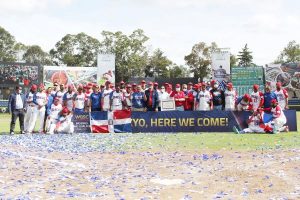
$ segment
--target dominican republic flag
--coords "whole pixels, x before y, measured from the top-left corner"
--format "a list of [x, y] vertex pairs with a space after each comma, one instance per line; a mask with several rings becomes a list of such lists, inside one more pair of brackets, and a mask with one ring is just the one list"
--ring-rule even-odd
[[117, 133], [128, 132], [132, 132], [131, 121], [131, 111], [127, 110], [121, 110], [117, 111], [113, 111], [113, 120], [114, 132]]
[[131, 123], [131, 111], [123, 110], [119, 110], [121, 111], [105, 112], [91, 112], [90, 115], [90, 124], [92, 133], [111, 133], [116, 132], [114, 133], [128, 132], [132, 132]]

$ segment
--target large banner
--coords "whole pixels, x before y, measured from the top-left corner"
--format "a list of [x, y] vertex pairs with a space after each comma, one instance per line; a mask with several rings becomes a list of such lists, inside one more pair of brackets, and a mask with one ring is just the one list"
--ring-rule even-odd
[[97, 58], [97, 60], [98, 74], [97, 72], [98, 77], [97, 82], [98, 80], [98, 84], [103, 84], [103, 86], [106, 81], [109, 81], [114, 84], [115, 82], [115, 55], [113, 54], [99, 54]]
[[[112, 112], [98, 112], [75, 114], [73, 118], [73, 122], [75, 127], [75, 132], [80, 133], [85, 133], [89, 132], [98, 133], [116, 133], [127, 132], [140, 133], [138, 132], [147, 133], [159, 133], [172, 132], [176, 133], [181, 132], [233, 132], [232, 129], [234, 125], [242, 129], [247, 128], [246, 122], [251, 114], [250, 112], [213, 111], [187, 111], [183, 112], [177, 111], [155, 112], [141, 112], [119, 111], [114, 111]], [[297, 127], [296, 110], [286, 110], [285, 113], [290, 131], [297, 131]], [[264, 122], [267, 123], [272, 119], [272, 115], [265, 113], [264, 116]]]
[[211, 58], [212, 62], [213, 78], [221, 83], [224, 81], [227, 82], [230, 80], [230, 52], [228, 51], [217, 51], [212, 53]]
[[0, 61], [0, 84], [3, 85], [19, 85], [28, 86], [32, 84], [39, 84], [40, 80], [41, 80], [40, 67], [36, 65], [30, 65], [23, 63], [1, 63]]
[[52, 86], [54, 82], [58, 82], [58, 83], [66, 85], [68, 84], [76, 86], [79, 84], [83, 84], [84, 85], [90, 82], [96, 83], [97, 79], [97, 68], [95, 67], [75, 67], [55, 66], [45, 66], [44, 69], [44, 83], [46, 87], [51, 86]]
[[274, 90], [276, 86], [276, 82], [280, 81], [281, 82], [283, 87], [286, 88], [289, 94], [289, 105], [300, 105], [300, 63], [290, 63], [288, 64], [269, 64], [266, 68], [266, 82], [271, 85], [271, 86]]

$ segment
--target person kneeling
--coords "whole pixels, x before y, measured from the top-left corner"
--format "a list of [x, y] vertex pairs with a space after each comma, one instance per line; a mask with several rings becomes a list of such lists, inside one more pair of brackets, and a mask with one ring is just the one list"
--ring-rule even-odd
[[74, 133], [74, 125], [73, 125], [71, 112], [69, 111], [67, 107], [65, 107], [62, 111], [55, 123], [51, 123], [50, 128], [48, 133], [50, 134], [54, 134], [54, 132], [59, 133], [67, 133], [71, 134]]
[[249, 120], [247, 120], [248, 128], [246, 128], [240, 131], [234, 126], [233, 128], [234, 132], [238, 134], [251, 133], [265, 133], [267, 131], [266, 128], [265, 124], [263, 122], [263, 116], [264, 112], [263, 111], [259, 112], [260, 111], [255, 111], [249, 118]]

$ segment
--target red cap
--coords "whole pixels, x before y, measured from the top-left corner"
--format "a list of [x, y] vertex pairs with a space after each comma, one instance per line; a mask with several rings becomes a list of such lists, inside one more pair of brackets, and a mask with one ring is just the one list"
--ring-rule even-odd
[[228, 83], [227, 86], [227, 87], [232, 88], [233, 88], [233, 84], [232, 83]]
[[277, 100], [276, 99], [272, 99], [271, 102], [271, 104], [277, 104]]
[[81, 84], [79, 84], [78, 87], [78, 89], [83, 89], [83, 85]]
[[165, 86], [168, 86], [170, 84], [168, 83], [164, 83]]
[[64, 107], [62, 111], [63, 114], [69, 113], [69, 111], [67, 107]]
[[132, 86], [137, 86], [137, 84], [135, 83], [133, 83]]
[[129, 83], [126, 87], [127, 88], [131, 88], [132, 87]]
[[154, 86], [158, 86], [158, 83], [156, 82], [155, 81]]
[[243, 97], [246, 99], [250, 99], [250, 95], [246, 93]]
[[197, 88], [202, 87], [202, 85], [203, 84], [200, 83], [196, 84]]
[[204, 82], [201, 83], [202, 86], [206, 86], [206, 83]]
[[110, 84], [112, 83], [108, 80], [104, 83], [106, 84]]
[[213, 85], [217, 82], [214, 80], [213, 80], [211, 81], [211, 85]]
[[31, 90], [37, 90], [37, 85], [33, 84], [31, 87]]
[[59, 99], [60, 98], [56, 97], [55, 96], [54, 101], [59, 101]]
[[148, 82], [148, 85], [153, 85], [153, 82]]
[[193, 83], [191, 82], [189, 82], [188, 85], [193, 85]]
[[181, 87], [180, 84], [176, 84], [176, 88], [180, 88]]
[[144, 80], [142, 80], [141, 83], [146, 83], [146, 81]]
[[122, 81], [121, 80], [120, 84], [124, 84], [126, 82]]
[[254, 90], [258, 90], [259, 89], [259, 85], [255, 84], [254, 83], [253, 88]]
[[276, 86], [281, 87], [282, 85], [282, 83], [281, 82], [277, 82], [276, 85]]

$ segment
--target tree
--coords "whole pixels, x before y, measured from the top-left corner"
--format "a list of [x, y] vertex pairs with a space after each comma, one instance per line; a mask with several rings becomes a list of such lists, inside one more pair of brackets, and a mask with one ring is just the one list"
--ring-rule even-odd
[[32, 45], [34, 46], [29, 46], [23, 56], [23, 60], [28, 63], [31, 63], [43, 65], [52, 65], [51, 59], [49, 54], [43, 51], [41, 47], [37, 45]]
[[247, 45], [247, 43], [242, 50], [242, 51], [239, 52], [238, 57], [239, 62], [239, 66], [247, 67], [249, 66], [253, 66], [254, 64], [252, 62], [253, 58], [252, 53], [249, 49]]
[[52, 57], [52, 61], [57, 65], [64, 64], [70, 66], [83, 66], [87, 67], [96, 66], [97, 62], [97, 56], [99, 52], [100, 47], [100, 43], [97, 39], [90, 36], [84, 33], [80, 33], [75, 35], [68, 34], [62, 38], [59, 42], [57, 42], [54, 48], [50, 50], [50, 54]]
[[148, 53], [146, 48], [145, 43], [149, 38], [145, 35], [143, 30], [137, 29], [127, 36], [120, 31], [116, 32], [104, 31], [102, 33], [102, 37], [104, 38], [101, 42], [101, 51], [104, 53], [114, 53], [116, 57], [116, 83], [122, 80], [126, 81], [132, 76], [143, 76], [145, 72], [145, 68], [147, 65], [148, 57]]
[[0, 26], [0, 61], [7, 62], [12, 62], [16, 60], [16, 52], [14, 48], [16, 44], [15, 38], [10, 33]]
[[181, 65], [179, 66], [176, 64], [172, 64], [174, 65], [171, 65], [169, 70], [170, 78], [179, 78], [188, 77], [189, 75], [189, 70], [185, 67]]
[[280, 54], [276, 60], [273, 62], [278, 63], [285, 63], [300, 62], [300, 44], [297, 44], [295, 40], [291, 41], [290, 41]]
[[237, 59], [235, 55], [231, 54], [230, 55], [230, 67], [235, 67], [237, 62]]
[[206, 45], [203, 41], [199, 43], [194, 45], [190, 54], [184, 57], [186, 63], [190, 68], [191, 72], [194, 73], [194, 77], [196, 78], [200, 78], [201, 81], [203, 81], [203, 78], [209, 75], [211, 71], [210, 67], [211, 61], [211, 53], [215, 50], [217, 49], [217, 44], [213, 41], [210, 46]]
[[163, 53], [160, 49], [156, 49], [153, 53], [153, 54], [149, 59], [149, 63], [145, 72], [148, 70], [150, 72], [152, 71], [154, 76], [154, 74], [159, 77], [169, 77], [169, 73], [168, 66], [172, 64], [172, 63], [167, 57], [163, 55]]

